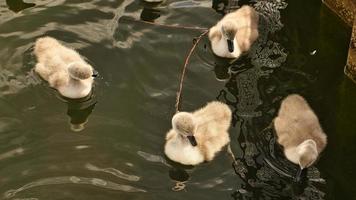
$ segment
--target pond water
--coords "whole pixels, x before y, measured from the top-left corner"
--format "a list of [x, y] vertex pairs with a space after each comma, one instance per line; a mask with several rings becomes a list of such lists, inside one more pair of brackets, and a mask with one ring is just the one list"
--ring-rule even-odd
[[[229, 1], [179, 1], [167, 0], [161, 4], [151, 4], [136, 0], [116, 1], [41, 0], [37, 1], [5, 0], [0, 3], [0, 199], [34, 200], [41, 199], [257, 199], [355, 199], [356, 193], [354, 186], [356, 175], [355, 168], [356, 138], [356, 86], [343, 73], [351, 29], [317, 0], [257, 0], [233, 2], [237, 6], [245, 4], [253, 4], [260, 14], [260, 37], [249, 53], [230, 65], [226, 60], [217, 59], [212, 55], [207, 38], [203, 37], [190, 61], [184, 81], [181, 109], [190, 111], [202, 106], [207, 102], [217, 99], [227, 103], [233, 111], [233, 122], [230, 131], [232, 151], [236, 159], [224, 149], [212, 162], [193, 167], [182, 166], [168, 160], [163, 153], [164, 137], [170, 126], [170, 120], [175, 111], [176, 94], [183, 63], [195, 37], [199, 36], [200, 30], [179, 28], [142, 23], [140, 19], [166, 25], [206, 28], [212, 26], [223, 14]], [[275, 115], [281, 99], [291, 93], [299, 93], [306, 97], [317, 114], [329, 139], [329, 144], [317, 164], [309, 169], [306, 175], [308, 179], [299, 184], [292, 182], [297, 167], [285, 160], [279, 146], [275, 144], [275, 136], [269, 124]], [[52, 36], [77, 49], [99, 72], [93, 95], [89, 98], [74, 102], [61, 98], [31, 71], [36, 61], [33, 54], [34, 39], [44, 35]], [[76, 124], [84, 124], [84, 129], [79, 132]]]

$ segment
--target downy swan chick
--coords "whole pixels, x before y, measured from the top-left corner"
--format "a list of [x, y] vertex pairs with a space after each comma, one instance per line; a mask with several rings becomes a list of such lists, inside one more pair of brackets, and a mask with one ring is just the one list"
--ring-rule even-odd
[[218, 23], [209, 30], [209, 37], [211, 45], [213, 51], [217, 56], [229, 58], [237, 58], [244, 52], [248, 51], [253, 43], [258, 37], [258, 23], [259, 17], [257, 12], [252, 7], [248, 6], [242, 6], [241, 8], [235, 11], [225, 15]]
[[300, 166], [300, 170], [298, 170], [297, 179], [298, 180], [302, 170], [312, 165], [316, 160], [327, 144], [327, 138], [320, 125], [317, 117], [304, 98], [296, 94], [288, 96], [282, 101], [278, 115], [274, 121], [274, 125], [278, 138], [278, 143], [284, 147], [284, 153], [288, 160]]
[[73, 99], [81, 98], [85, 97], [90, 94], [92, 88], [93, 80], [93, 68], [89, 64], [85, 62], [79, 54], [74, 50], [66, 47], [59, 43], [56, 39], [49, 37], [44, 37], [37, 39], [34, 49], [35, 54], [38, 62], [35, 67], [35, 71], [44, 79], [49, 82], [49, 85], [54, 88], [57, 89], [62, 96]]
[[172, 129], [168, 132], [166, 136], [165, 153], [170, 160], [186, 165], [196, 165], [205, 161], [210, 161], [214, 158], [215, 154], [223, 148], [230, 141], [228, 131], [231, 120], [231, 110], [226, 104], [215, 101], [209, 103], [204, 107], [192, 113], [184, 112], [180, 112], [174, 115], [172, 119]]

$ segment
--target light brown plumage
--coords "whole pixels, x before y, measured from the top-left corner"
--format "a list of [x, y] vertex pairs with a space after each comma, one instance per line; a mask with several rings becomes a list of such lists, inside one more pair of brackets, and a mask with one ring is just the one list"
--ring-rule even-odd
[[93, 81], [93, 70], [91, 66], [84, 61], [78, 53], [74, 50], [63, 45], [55, 39], [50, 37], [44, 37], [37, 39], [34, 49], [35, 54], [38, 62], [35, 67], [35, 71], [44, 79], [48, 82], [50, 86], [56, 89], [64, 96], [70, 98], [81, 98], [87, 96], [90, 92], [92, 87]]
[[[240, 56], [240, 54], [249, 50], [251, 46], [258, 37], [258, 24], [259, 18], [258, 14], [253, 7], [247, 6], [243, 6], [235, 11], [225, 15], [218, 23], [209, 30], [209, 39], [210, 39], [213, 51], [215, 54], [221, 57], [236, 58]], [[234, 37], [235, 41], [234, 43], [235, 49], [232, 53], [228, 51], [226, 39], [233, 39]]]
[[[209, 103], [204, 107], [192, 113], [182, 112], [178, 113], [173, 117], [172, 122], [173, 129], [168, 132], [166, 136], [165, 153], [170, 159], [187, 165], [195, 165], [205, 161], [211, 161], [217, 152], [230, 141], [228, 131], [231, 120], [231, 111], [227, 105], [223, 103], [215, 101]], [[193, 146], [188, 142], [187, 136], [194, 136], [197, 142], [197, 146]]]
[[278, 139], [278, 143], [284, 147], [284, 151], [287, 158], [294, 163], [300, 165], [302, 169], [313, 164], [325, 147], [327, 143], [327, 137], [321, 127], [317, 117], [304, 98], [299, 95], [294, 94], [288, 96], [282, 101], [278, 115], [274, 121], [274, 125]]

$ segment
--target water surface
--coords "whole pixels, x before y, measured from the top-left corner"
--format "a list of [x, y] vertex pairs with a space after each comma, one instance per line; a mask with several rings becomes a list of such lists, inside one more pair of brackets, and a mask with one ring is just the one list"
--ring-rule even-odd
[[[210, 27], [220, 18], [228, 1], [176, 1], [168, 0], [161, 4], [147, 4], [136, 0], [110, 1], [41, 0], [28, 3], [4, 1], [0, 3], [0, 199], [235, 199], [353, 199], [356, 194], [353, 185], [356, 175], [353, 169], [355, 165], [355, 111], [356, 86], [344, 76], [343, 70], [346, 60], [350, 29], [317, 0], [280, 0], [238, 1], [235, 6], [252, 3], [260, 13], [260, 37], [249, 53], [231, 65], [212, 56], [206, 36], [199, 44], [190, 62], [184, 84], [181, 110], [191, 111], [216, 98], [228, 104], [233, 111], [233, 121], [231, 131], [231, 148], [236, 160], [225, 150], [218, 155], [214, 161], [194, 167], [185, 167], [169, 161], [163, 154], [164, 135], [170, 128], [170, 120], [175, 111], [174, 107], [181, 68], [194, 38], [200, 34], [200, 30], [191, 30], [141, 23], [140, 19], [161, 24], [194, 27]], [[269, 124], [276, 114], [281, 99], [291, 93], [298, 93], [304, 95], [320, 118], [321, 123], [329, 139], [329, 144], [318, 163], [307, 172], [308, 180], [299, 185], [292, 181], [297, 167], [285, 160], [279, 146], [275, 144], [275, 136]], [[31, 71], [36, 61], [32, 52], [35, 39], [44, 35], [52, 36], [77, 49], [99, 72], [93, 95], [89, 98], [74, 102], [61, 98]], [[78, 124], [84, 124], [84, 129], [78, 132]]]

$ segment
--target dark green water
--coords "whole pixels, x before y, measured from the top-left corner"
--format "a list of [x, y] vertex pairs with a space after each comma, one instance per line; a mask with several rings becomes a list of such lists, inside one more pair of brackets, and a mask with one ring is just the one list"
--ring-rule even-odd
[[[225, 151], [219, 154], [214, 161], [191, 168], [180, 166], [166, 159], [163, 152], [164, 136], [170, 128], [170, 120], [174, 112], [175, 97], [182, 65], [194, 37], [199, 36], [199, 31], [178, 29], [151, 25], [135, 21], [141, 17], [147, 19], [157, 17], [156, 22], [161, 24], [210, 27], [222, 16], [212, 8], [212, 1], [168, 1], [154, 8], [135, 0], [119, 1], [98, 1], [55, 0], [30, 1], [36, 5], [7, 0], [0, 3], [0, 199], [34, 200], [41, 199], [258, 199], [356, 199], [355, 183], [356, 123], [356, 86], [344, 76], [343, 70], [346, 60], [350, 29], [317, 0], [290, 0], [240, 1], [239, 5], [253, 2], [261, 15], [259, 39], [249, 53], [229, 67], [223, 61], [215, 59], [208, 47], [208, 38], [203, 38], [191, 60], [184, 83], [182, 109], [190, 111], [202, 106], [207, 102], [216, 99], [226, 102], [234, 112], [233, 126], [230, 131], [232, 150], [237, 159], [233, 164], [230, 155]], [[271, 130], [268, 126], [275, 115], [281, 99], [291, 93], [299, 93], [305, 96], [318, 115], [329, 140], [328, 146], [317, 164], [308, 170], [307, 179], [302, 184], [296, 185], [290, 176], [295, 175], [296, 167], [285, 160]], [[31, 71], [36, 62], [32, 50], [35, 39], [43, 35], [50, 35], [77, 49], [99, 72], [93, 97], [82, 102], [69, 102], [61, 98]], [[82, 132], [72, 132], [70, 124], [87, 122]], [[185, 181], [185, 189], [179, 192], [171, 191], [177, 180]], [[221, 7], [214, 1], [214, 7]]]

